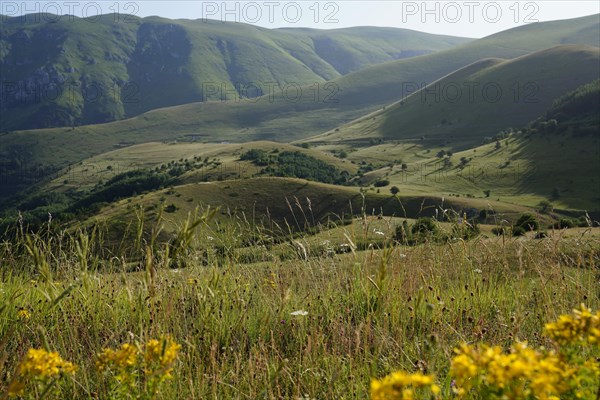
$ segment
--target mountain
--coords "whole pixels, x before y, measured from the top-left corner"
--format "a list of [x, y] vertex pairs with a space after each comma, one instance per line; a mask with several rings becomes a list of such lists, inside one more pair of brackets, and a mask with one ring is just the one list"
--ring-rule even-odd
[[314, 141], [367, 140], [375, 138], [396, 139], [425, 139], [448, 144], [455, 148], [467, 147], [481, 143], [485, 137], [491, 137], [503, 129], [522, 126], [541, 115], [550, 107], [557, 98], [600, 76], [600, 48], [588, 46], [564, 45], [536, 52], [511, 60], [485, 59], [472, 64], [444, 77], [391, 106], [312, 139]]
[[219, 100], [234, 96], [255, 97], [273, 88], [311, 84], [330, 80], [373, 64], [444, 50], [470, 40], [465, 38], [435, 35], [395, 28], [352, 28], [323, 31], [308, 29], [267, 29], [245, 24], [203, 20], [171, 20], [157, 17], [139, 18], [129, 17], [125, 22], [106, 15], [90, 20], [67, 16], [52, 18], [44, 14], [31, 14], [24, 17], [1, 16], [3, 22], [0, 28], [0, 72], [2, 76], [2, 123], [0, 131], [101, 123], [130, 117], [155, 108], [208, 100]]
[[[0, 149], [0, 178], [4, 193], [13, 193], [20, 187], [26, 187], [81, 160], [123, 146], [152, 141], [194, 140], [199, 141], [239, 141], [265, 140], [290, 141], [304, 139], [328, 131], [403, 98], [411, 90], [441, 78], [479, 60], [496, 57], [507, 59], [520, 57], [532, 52], [563, 44], [573, 44], [600, 47], [600, 29], [599, 14], [576, 19], [532, 24], [506, 31], [450, 49], [427, 55], [372, 66], [319, 85], [302, 87], [302, 96], [295, 98], [278, 93], [250, 100], [193, 103], [154, 110], [126, 120], [97, 125], [9, 132], [0, 135], [3, 145]], [[553, 97], [564, 94], [553, 89]], [[555, 98], [542, 100], [551, 102]]]

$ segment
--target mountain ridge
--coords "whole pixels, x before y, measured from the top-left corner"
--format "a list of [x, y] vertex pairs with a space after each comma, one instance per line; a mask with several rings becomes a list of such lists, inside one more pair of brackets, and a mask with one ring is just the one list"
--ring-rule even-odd
[[[349, 28], [327, 35], [336, 50], [335, 67], [316, 49], [321, 33], [272, 30], [247, 24], [196, 20], [171, 20], [159, 17], [132, 18], [126, 22], [115, 22], [110, 15], [101, 16], [93, 23], [80, 18], [61, 18], [54, 23], [31, 14], [26, 17], [4, 18], [0, 33], [0, 69], [3, 79], [3, 120], [0, 131], [108, 122], [134, 116], [156, 108], [221, 98], [221, 94], [207, 90], [207, 85], [216, 84], [221, 90], [240, 93], [239, 86], [254, 82], [271, 83], [278, 88], [293, 83], [303, 85], [326, 81], [372, 64], [400, 58], [403, 51], [434, 52], [471, 40], [398, 29], [386, 30], [387, 39], [372, 33], [363, 38], [364, 30]], [[246, 93], [251, 97], [259, 93]]]

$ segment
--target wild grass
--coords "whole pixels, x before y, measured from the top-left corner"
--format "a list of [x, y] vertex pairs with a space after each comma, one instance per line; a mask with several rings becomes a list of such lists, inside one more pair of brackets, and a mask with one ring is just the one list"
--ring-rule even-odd
[[[159, 398], [367, 398], [370, 379], [398, 369], [436, 374], [443, 390], [449, 390], [448, 365], [457, 344], [484, 342], [507, 347], [516, 339], [529, 341], [533, 346], [546, 344], [540, 334], [544, 323], [584, 302], [594, 310], [600, 307], [598, 242], [588, 238], [589, 230], [568, 238], [558, 234], [542, 240], [479, 237], [468, 242], [458, 240], [442, 244], [428, 243], [410, 247], [393, 242], [387, 235], [383, 244], [358, 251], [355, 241], [371, 239], [367, 216], [337, 230], [346, 229], [343, 242], [348, 244], [348, 253], [305, 254], [290, 250], [291, 255], [254, 263], [243, 262], [239, 252], [224, 251], [222, 247], [239, 248], [235, 231], [210, 227], [210, 214], [197, 213], [182, 226], [176, 240], [164, 245], [157, 241], [159, 226], [148, 239], [142, 235], [112, 253], [103, 247], [103, 230], [29, 233], [22, 228], [1, 243], [0, 341], [0, 393], [5, 393], [18, 364], [29, 348], [47, 347], [78, 366], [73, 378], [55, 388], [57, 398], [110, 398], [104, 375], [94, 367], [98, 354], [105, 348], [119, 348], [123, 343], [142, 342], [167, 334], [182, 346], [178, 363]], [[271, 248], [265, 238], [252, 245], [267, 254]], [[205, 239], [207, 233], [217, 235], [218, 246]], [[307, 237], [296, 242], [308, 246]]]

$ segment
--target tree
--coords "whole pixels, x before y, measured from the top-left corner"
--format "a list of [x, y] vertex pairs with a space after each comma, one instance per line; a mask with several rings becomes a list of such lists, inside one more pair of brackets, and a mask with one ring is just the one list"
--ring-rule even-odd
[[375, 187], [384, 187], [388, 185], [389, 185], [390, 181], [386, 179], [378, 179], [374, 184]]
[[411, 229], [412, 234], [433, 234], [437, 233], [438, 228], [433, 219], [428, 217], [420, 217], [416, 222]]
[[396, 186], [392, 186], [390, 189], [391, 194], [395, 196], [399, 193], [400, 189]]
[[539, 223], [536, 217], [531, 214], [526, 213], [522, 214], [515, 224], [513, 228], [513, 236], [521, 236], [527, 232], [539, 229]]

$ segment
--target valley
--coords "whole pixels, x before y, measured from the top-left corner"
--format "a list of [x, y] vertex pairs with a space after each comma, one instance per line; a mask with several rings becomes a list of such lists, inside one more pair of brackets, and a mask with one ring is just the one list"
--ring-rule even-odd
[[[136, 16], [123, 21], [104, 14], [93, 23], [81, 17], [48, 19], [33, 13], [19, 17], [0, 15], [0, 277], [0, 398], [145, 399], [199, 398], [216, 399], [508, 399], [591, 399], [599, 389], [600, 271], [600, 14], [524, 24], [481, 38], [433, 34], [396, 27], [362, 26], [323, 29], [262, 26], [213, 20]], [[511, 379], [490, 378], [497, 369]]]

